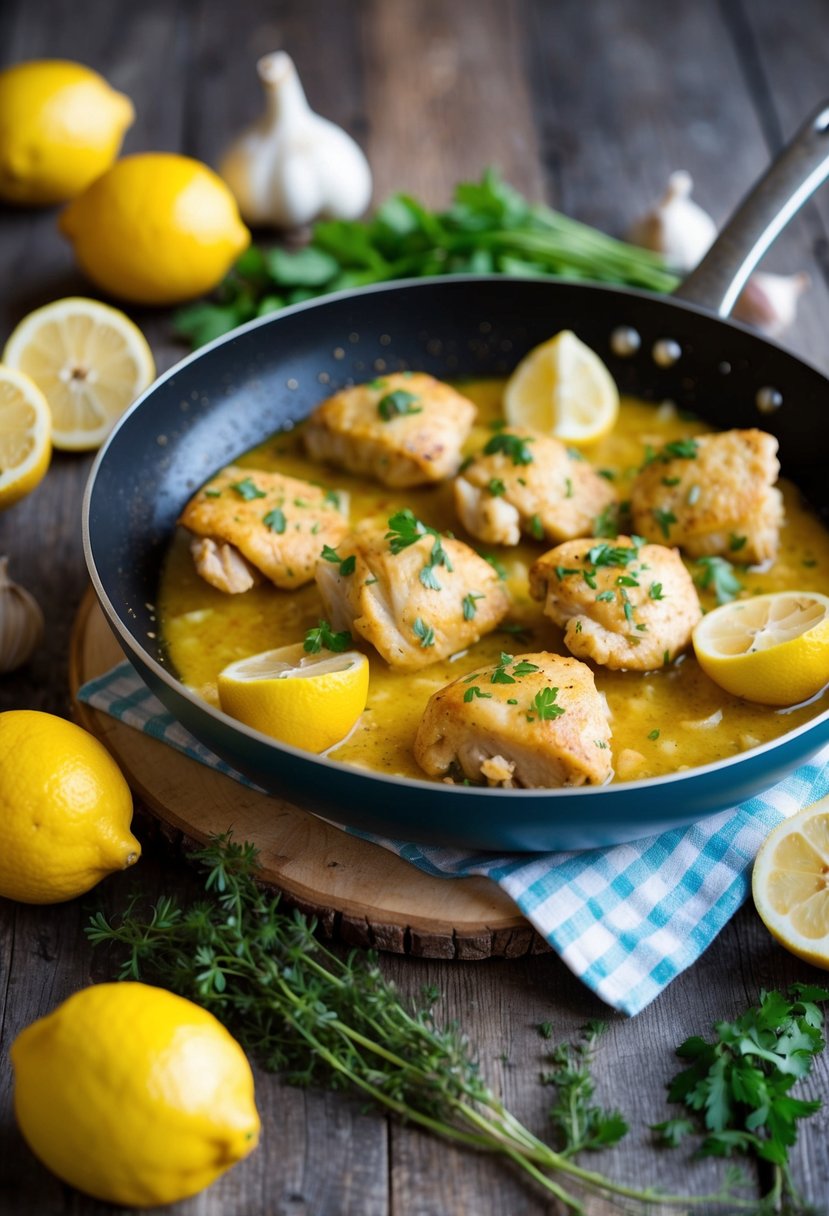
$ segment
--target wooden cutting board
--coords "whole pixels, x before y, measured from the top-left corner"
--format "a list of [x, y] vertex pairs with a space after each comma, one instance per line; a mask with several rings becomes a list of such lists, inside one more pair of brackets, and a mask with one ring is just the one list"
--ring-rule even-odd
[[84, 682], [103, 673], [124, 658], [90, 588], [74, 622], [70, 653], [70, 684], [77, 721], [102, 741], [117, 760], [139, 800], [156, 816], [173, 840], [198, 843], [232, 826], [236, 838], [253, 841], [259, 849], [263, 881], [282, 892], [289, 903], [317, 917], [328, 935], [353, 944], [424, 957], [470, 959], [498, 956], [515, 957], [549, 949], [508, 898], [487, 878], [442, 879], [429, 876], [379, 846], [364, 841], [279, 798], [258, 793], [76, 699], [76, 692]]

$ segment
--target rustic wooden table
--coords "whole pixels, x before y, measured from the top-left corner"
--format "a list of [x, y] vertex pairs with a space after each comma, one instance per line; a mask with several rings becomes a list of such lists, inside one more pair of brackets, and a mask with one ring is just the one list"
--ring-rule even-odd
[[[138, 114], [124, 150], [177, 149], [214, 163], [229, 135], [258, 111], [255, 58], [280, 46], [293, 53], [314, 107], [349, 128], [365, 147], [375, 171], [376, 198], [407, 188], [433, 205], [445, 203], [454, 182], [495, 163], [516, 187], [614, 233], [660, 190], [670, 169], [685, 167], [695, 176], [699, 200], [721, 221], [795, 124], [829, 91], [826, 0], [698, 0], [663, 6], [641, 0], [368, 0], [347, 4], [329, 0], [145, 0], [140, 4], [56, 0], [40, 5], [7, 0], [0, 8], [1, 61], [64, 56], [90, 63], [133, 98]], [[179, 1216], [512, 1216], [555, 1211], [500, 1163], [457, 1151], [365, 1109], [345, 1096], [291, 1089], [270, 1076], [256, 1076], [265, 1137], [259, 1150], [207, 1192], [172, 1209]], [[672, 1050], [681, 1039], [754, 1000], [760, 987], [822, 977], [775, 946], [751, 909], [745, 907], [698, 963], [632, 1022], [613, 1015], [597, 1066], [601, 1097], [625, 1110], [633, 1130], [622, 1146], [604, 1156], [608, 1174], [702, 1194], [722, 1172], [719, 1165], [653, 1149], [646, 1124], [667, 1117], [663, 1085], [676, 1066]], [[441, 1013], [460, 1020], [478, 1045], [483, 1071], [515, 1113], [543, 1135], [549, 1093], [538, 1084], [544, 1047], [536, 1026], [548, 1020], [558, 1041], [607, 1011], [552, 955], [470, 964], [383, 957], [383, 970], [407, 993], [433, 983], [442, 991]], [[34, 1161], [13, 1124], [8, 1046], [23, 1026], [102, 973], [83, 937], [85, 900], [52, 909], [0, 903], [0, 1213], [4, 1216], [97, 1216], [116, 1211], [65, 1189]], [[80, 501], [91, 458], [58, 454], [38, 491], [0, 518], [0, 552], [10, 555], [14, 576], [37, 593], [47, 615], [46, 643], [28, 667], [0, 683], [0, 708], [25, 707], [68, 713], [67, 650], [73, 615], [87, 584], [80, 539]], [[87, 292], [55, 227], [55, 212], [1, 212], [2, 278], [0, 340], [27, 310], [59, 296]], [[827, 369], [829, 195], [826, 191], [780, 241], [771, 268], [810, 270], [814, 283], [788, 344]], [[822, 1206], [829, 1191], [829, 1137], [822, 1113], [811, 1121], [794, 1153], [794, 1173], [809, 1199]], [[134, 877], [148, 893], [187, 884], [188, 873], [161, 842], [150, 840]], [[137, 312], [162, 370], [180, 357], [167, 313]], [[829, 1067], [824, 1057], [807, 1087], [810, 1096], [829, 1093]], [[130, 884], [113, 879], [103, 888], [107, 904], [117, 908]]]

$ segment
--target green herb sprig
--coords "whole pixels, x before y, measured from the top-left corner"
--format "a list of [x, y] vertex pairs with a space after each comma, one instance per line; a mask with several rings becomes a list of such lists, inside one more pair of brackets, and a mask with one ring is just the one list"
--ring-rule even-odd
[[607, 1028], [606, 1022], [590, 1021], [583, 1028], [579, 1039], [574, 1043], [563, 1043], [554, 1048], [547, 1058], [552, 1067], [541, 1074], [541, 1084], [554, 1086], [556, 1091], [555, 1100], [550, 1110], [550, 1118], [557, 1136], [557, 1146], [562, 1155], [569, 1157], [585, 1150], [594, 1151], [615, 1145], [628, 1133], [628, 1124], [619, 1111], [604, 1109], [593, 1103], [595, 1085], [592, 1075], [592, 1066], [598, 1040]]
[[336, 653], [341, 653], [347, 650], [352, 644], [352, 634], [347, 630], [338, 632], [334, 631], [327, 620], [320, 619], [317, 626], [306, 631], [303, 647], [307, 653], [319, 653], [323, 648]]
[[213, 298], [189, 306], [176, 313], [175, 328], [196, 347], [251, 319], [330, 292], [408, 277], [465, 273], [504, 273], [620, 283], [669, 294], [679, 282], [657, 255], [616, 240], [540, 204], [532, 205], [489, 168], [479, 181], [463, 182], [456, 187], [453, 205], [443, 212], [432, 211], [410, 196], [400, 193], [389, 198], [369, 221], [333, 221], [315, 224], [309, 245], [295, 252], [251, 246], [240, 258]]
[[[188, 904], [166, 895], [145, 909], [134, 898], [120, 917], [110, 920], [99, 911], [85, 930], [92, 943], [117, 947], [123, 956], [119, 978], [157, 983], [209, 1009], [268, 1070], [280, 1072], [288, 1083], [351, 1089], [408, 1122], [457, 1145], [499, 1154], [573, 1213], [585, 1216], [585, 1206], [570, 1186], [605, 1196], [680, 1207], [705, 1207], [724, 1195], [688, 1198], [625, 1186], [586, 1168], [544, 1143], [518, 1121], [482, 1080], [471, 1045], [457, 1027], [439, 1028], [433, 1015], [434, 991], [420, 1007], [409, 1008], [384, 978], [373, 953], [353, 951], [341, 958], [314, 936], [314, 921], [280, 910], [278, 897], [257, 883], [257, 850], [249, 843], [237, 844], [227, 832], [192, 856], [203, 875], [203, 897]], [[756, 1203], [734, 1199], [733, 1208], [756, 1212]]]
[[731, 601], [743, 590], [743, 585], [736, 576], [732, 564], [724, 558], [716, 556], [698, 558], [695, 563], [697, 570], [694, 576], [694, 581], [698, 587], [704, 590], [712, 590], [715, 594], [718, 606]]

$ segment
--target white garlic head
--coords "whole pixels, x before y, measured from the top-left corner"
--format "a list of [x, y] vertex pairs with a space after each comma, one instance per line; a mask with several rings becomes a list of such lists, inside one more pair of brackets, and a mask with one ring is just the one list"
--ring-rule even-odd
[[756, 272], [751, 275], [741, 293], [733, 310], [733, 316], [737, 319], [753, 325], [771, 337], [777, 337], [792, 325], [796, 317], [799, 298], [810, 287], [811, 279], [807, 272], [784, 275]]
[[234, 141], [221, 160], [219, 171], [236, 198], [243, 218], [251, 225], [290, 229], [300, 227], [320, 218], [355, 220], [369, 205], [373, 182], [366, 157], [352, 137], [332, 122], [315, 113], [309, 106], [293, 61], [285, 52], [276, 52], [260, 58], [256, 67], [265, 93], [266, 107], [260, 119]]
[[676, 171], [670, 175], [665, 192], [648, 210], [633, 223], [627, 237], [632, 243], [661, 254], [670, 267], [680, 273], [687, 273], [697, 265], [714, 241], [717, 231], [713, 219], [690, 197], [694, 182], [687, 171]]
[[28, 591], [11, 581], [8, 574], [8, 557], [0, 557], [0, 673], [10, 672], [22, 666], [31, 656], [41, 641], [44, 630], [44, 618], [38, 603]]

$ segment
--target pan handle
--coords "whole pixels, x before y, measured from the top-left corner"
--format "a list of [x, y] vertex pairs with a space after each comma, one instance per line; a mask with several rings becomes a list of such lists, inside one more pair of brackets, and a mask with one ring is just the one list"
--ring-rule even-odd
[[782, 230], [829, 175], [829, 102], [824, 102], [798, 131], [770, 166], [765, 174], [738, 206], [703, 259], [674, 293], [676, 298], [708, 307], [724, 318], [730, 314], [749, 275]]

